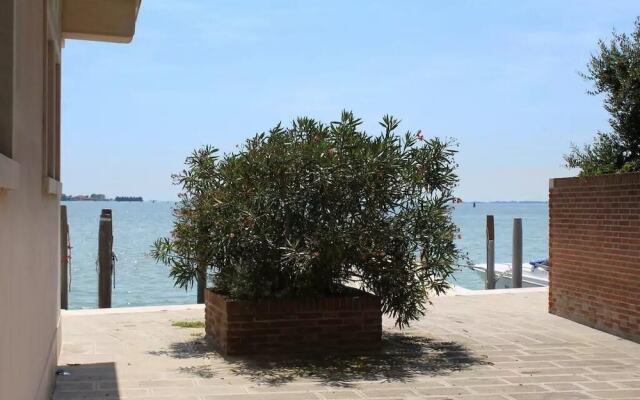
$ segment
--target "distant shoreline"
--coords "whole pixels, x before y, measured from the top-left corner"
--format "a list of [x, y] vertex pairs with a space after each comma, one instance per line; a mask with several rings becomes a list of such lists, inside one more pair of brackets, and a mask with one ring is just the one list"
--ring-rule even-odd
[[139, 196], [117, 196], [114, 198], [108, 198], [103, 194], [79, 195], [70, 195], [62, 194], [61, 201], [104, 201], [127, 202], [142, 202], [144, 201], [143, 197]]
[[[64, 198], [60, 201], [71, 202], [129, 202], [162, 203], [166, 202], [175, 203], [180, 200], [130, 200], [102, 199], [92, 199]], [[514, 200], [499, 200], [497, 201], [464, 201], [460, 204], [472, 204], [474, 203], [478, 205], [483, 204], [548, 204], [548, 201], [532, 201], [526, 200], [522, 201]]]
[[125, 200], [105, 199], [100, 200], [86, 199], [61, 199], [61, 201], [68, 202], [149, 202], [151, 201], [139, 200]]
[[541, 201], [525, 200], [520, 201], [514, 200], [499, 200], [495, 201], [463, 201], [463, 203], [490, 204], [501, 203], [505, 203], [530, 204], [547, 204], [548, 202], [549, 201], [545, 201], [539, 200]]

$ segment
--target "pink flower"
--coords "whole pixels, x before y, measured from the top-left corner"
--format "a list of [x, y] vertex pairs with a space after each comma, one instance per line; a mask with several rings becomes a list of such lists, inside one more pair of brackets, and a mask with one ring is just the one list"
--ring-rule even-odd
[[424, 137], [421, 130], [418, 130], [416, 134], [417, 138], [422, 141], [424, 140]]

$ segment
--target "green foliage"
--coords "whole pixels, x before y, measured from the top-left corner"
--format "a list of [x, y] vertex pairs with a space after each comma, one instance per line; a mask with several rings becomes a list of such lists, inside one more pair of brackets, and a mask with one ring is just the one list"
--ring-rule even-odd
[[172, 237], [157, 239], [152, 253], [156, 259], [169, 265], [178, 286], [187, 287], [193, 284], [199, 265], [209, 266], [216, 290], [236, 299], [256, 299], [339, 294], [351, 285], [381, 296], [384, 312], [392, 316], [401, 327], [424, 314], [429, 295], [443, 293], [449, 286], [447, 279], [452, 273], [459, 254], [453, 242], [457, 231], [450, 214], [452, 204], [456, 201], [453, 191], [457, 184], [454, 143], [436, 138], [425, 139], [420, 132], [401, 135], [396, 133], [400, 121], [387, 115], [380, 123], [384, 132], [373, 138], [360, 129], [361, 120], [344, 111], [339, 121], [326, 124], [307, 118], [299, 118], [289, 127], [277, 126], [246, 141], [237, 152], [220, 158], [214, 148], [203, 147], [186, 160], [188, 168], [174, 179], [184, 188], [175, 211], [175, 223]]
[[172, 326], [176, 327], [185, 328], [203, 328], [206, 326], [205, 325], [203, 321], [195, 320], [192, 321], [176, 321], [172, 322]]
[[580, 148], [574, 145], [570, 154], [564, 156], [568, 167], [581, 169], [580, 176], [589, 176], [622, 172], [630, 172], [640, 170], [640, 160], [624, 156], [630, 153], [615, 134], [598, 132], [592, 144], [586, 145]]
[[216, 160], [217, 150], [210, 146], [205, 146], [192, 153], [186, 160], [187, 169], [178, 174], [173, 176], [174, 184], [182, 186], [182, 191], [179, 196], [180, 200], [174, 211], [175, 221], [171, 238], [161, 238], [155, 241], [150, 255], [157, 260], [171, 267], [170, 275], [175, 281], [175, 285], [189, 290], [199, 278], [206, 281], [206, 271], [213, 257], [210, 239], [212, 223], [208, 218], [210, 191], [215, 187], [213, 181], [218, 175]]
[[611, 133], [598, 132], [594, 142], [583, 147], [572, 146], [572, 151], [564, 157], [568, 167], [581, 169], [581, 175], [593, 175], [619, 172], [640, 171], [640, 18], [636, 18], [635, 31], [630, 35], [614, 33], [609, 43], [599, 40], [599, 53], [591, 57], [587, 73], [582, 76], [594, 83], [594, 90], [588, 92], [593, 95], [605, 94], [604, 107], [610, 113]]

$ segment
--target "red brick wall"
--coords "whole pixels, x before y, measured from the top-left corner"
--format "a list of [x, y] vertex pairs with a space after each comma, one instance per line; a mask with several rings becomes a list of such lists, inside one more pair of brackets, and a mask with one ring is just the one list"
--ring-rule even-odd
[[549, 309], [552, 313], [628, 339], [640, 342], [640, 173], [632, 173], [583, 178], [563, 178], [550, 180], [549, 202], [550, 222], [549, 241], [551, 268], [549, 298]]
[[208, 339], [225, 354], [255, 354], [260, 353], [320, 351], [328, 349], [356, 349], [379, 347], [382, 331], [380, 298], [363, 293], [359, 296], [345, 297], [314, 298], [265, 300], [257, 302], [231, 301], [209, 289], [205, 293], [205, 328]]

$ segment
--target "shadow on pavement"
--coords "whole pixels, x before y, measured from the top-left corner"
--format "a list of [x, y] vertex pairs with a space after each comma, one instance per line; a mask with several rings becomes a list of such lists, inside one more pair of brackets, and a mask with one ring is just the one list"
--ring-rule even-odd
[[[209, 358], [225, 362], [232, 373], [262, 384], [279, 385], [294, 381], [298, 378], [312, 379], [333, 386], [350, 386], [353, 381], [374, 380], [405, 381], [417, 376], [444, 375], [486, 363], [486, 361], [473, 355], [468, 349], [459, 343], [447, 341], [443, 342], [420, 336], [413, 336], [397, 333], [388, 333], [383, 335], [382, 346], [379, 350], [353, 353], [296, 355], [224, 357], [208, 346], [204, 338], [172, 344], [168, 349], [149, 353], [156, 355], [184, 359], [192, 358], [196, 359]], [[213, 368], [207, 365], [180, 368], [181, 372], [204, 378], [211, 378], [215, 376]]]
[[[60, 400], [86, 398], [106, 398], [119, 399], [121, 394], [119, 390], [115, 363], [111, 362], [103, 363], [81, 364], [70, 364], [58, 367], [56, 375], [56, 384], [54, 392], [53, 400]], [[100, 388], [94, 385], [95, 381], [100, 381]]]

